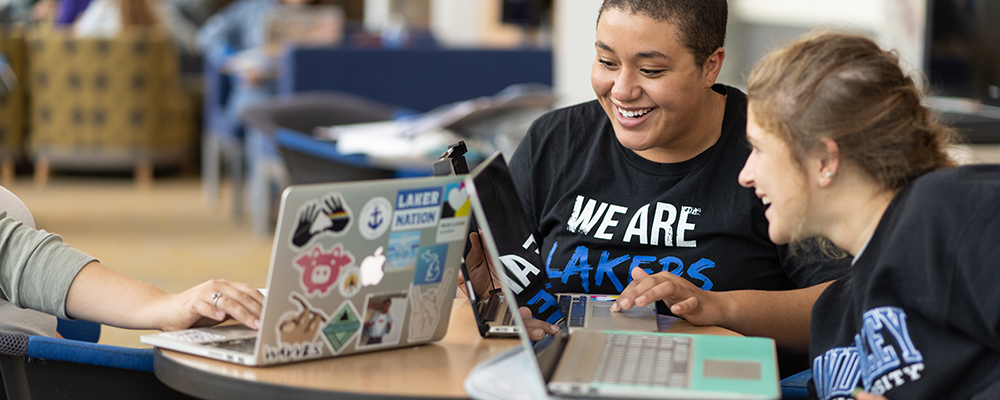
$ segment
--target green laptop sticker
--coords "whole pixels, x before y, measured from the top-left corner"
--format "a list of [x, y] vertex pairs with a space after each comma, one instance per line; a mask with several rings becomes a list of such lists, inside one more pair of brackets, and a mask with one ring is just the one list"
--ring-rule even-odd
[[361, 325], [357, 312], [350, 302], [346, 302], [331, 318], [329, 323], [324, 329], [324, 333], [335, 352], [339, 352], [353, 337], [358, 331]]

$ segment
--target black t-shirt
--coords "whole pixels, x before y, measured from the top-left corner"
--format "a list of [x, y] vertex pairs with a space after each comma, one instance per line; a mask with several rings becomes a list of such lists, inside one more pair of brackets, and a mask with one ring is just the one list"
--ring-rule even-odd
[[1000, 373], [1000, 211], [1000, 165], [963, 167], [935, 172], [918, 179], [895, 198], [881, 219], [873, 235], [848, 275], [835, 282], [820, 296], [813, 308], [809, 357], [813, 360], [811, 394], [821, 399], [847, 399], [857, 387], [893, 399], [940, 399], [997, 398]]
[[[717, 84], [714, 89], [727, 96], [722, 132], [716, 144], [695, 157], [681, 163], [659, 163], [646, 160], [618, 143], [610, 120], [596, 100], [554, 111], [536, 120], [510, 160], [510, 168], [530, 221], [538, 229], [539, 252], [545, 267], [527, 275], [532, 284], [517, 288], [520, 304], [529, 306], [538, 318], [553, 321], [559, 317], [551, 293], [572, 292], [619, 294], [631, 280], [630, 271], [637, 266], [651, 273], [667, 271], [688, 279], [701, 289], [719, 291], [742, 289], [781, 290], [805, 287], [842, 275], [843, 268], [818, 274], [810, 270], [783, 267], [777, 247], [768, 239], [764, 207], [751, 189], [741, 187], [736, 180], [751, 150], [745, 141], [746, 96], [737, 89]], [[664, 314], [667, 310], [658, 302]]]

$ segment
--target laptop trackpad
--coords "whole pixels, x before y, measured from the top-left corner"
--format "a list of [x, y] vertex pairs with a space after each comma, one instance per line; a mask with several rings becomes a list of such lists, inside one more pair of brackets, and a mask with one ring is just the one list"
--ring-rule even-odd
[[[650, 309], [646, 307], [634, 307], [618, 313], [619, 315], [623, 315], [630, 318], [650, 318]], [[592, 306], [592, 317], [601, 318], [612, 318], [612, 313], [610, 310], [611, 305], [596, 304]]]
[[736, 379], [761, 380], [761, 366], [759, 362], [745, 361], [715, 360], [709, 359], [704, 361], [704, 366], [703, 373], [705, 377], [729, 379]]

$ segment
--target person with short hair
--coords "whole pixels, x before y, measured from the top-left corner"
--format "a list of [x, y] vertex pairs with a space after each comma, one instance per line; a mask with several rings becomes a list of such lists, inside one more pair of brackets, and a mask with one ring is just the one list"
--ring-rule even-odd
[[[674, 314], [698, 325], [718, 325], [746, 335], [773, 337], [782, 352], [805, 354], [808, 347], [809, 312], [813, 302], [828, 282], [844, 274], [847, 261], [815, 257], [816, 268], [798, 268], [798, 263], [819, 253], [805, 248], [797, 258], [768, 240], [764, 207], [751, 191], [739, 186], [736, 179], [750, 151], [745, 142], [746, 97], [739, 89], [715, 82], [723, 65], [728, 6], [726, 0], [605, 0], [598, 15], [591, 81], [597, 100], [555, 110], [536, 120], [510, 159], [510, 169], [529, 220], [537, 230], [534, 242], [522, 237], [513, 239], [537, 249], [545, 265], [519, 272], [531, 283], [519, 288], [518, 302], [530, 308], [529, 334], [536, 339], [555, 330], [551, 324], [561, 315], [552, 295], [559, 292], [619, 294], [616, 310], [656, 303], [661, 314]], [[781, 361], [784, 376], [809, 367], [802, 357], [797, 365]], [[478, 290], [489, 285], [470, 266], [470, 277]], [[471, 252], [466, 262], [473, 267], [482, 261]]]
[[820, 236], [853, 256], [849, 273], [826, 288], [812, 309], [809, 356], [812, 360], [811, 394], [820, 399], [868, 399], [877, 396], [901, 399], [1000, 399], [1000, 291], [995, 289], [1000, 279], [1000, 212], [1000, 165], [956, 166], [949, 153], [955, 132], [935, 121], [933, 112], [923, 105], [924, 95], [914, 78], [903, 73], [896, 53], [882, 49], [868, 37], [839, 33], [812, 33], [764, 57], [749, 76], [747, 138], [753, 149], [738, 179], [765, 203], [769, 238], [776, 243], [792, 243]]

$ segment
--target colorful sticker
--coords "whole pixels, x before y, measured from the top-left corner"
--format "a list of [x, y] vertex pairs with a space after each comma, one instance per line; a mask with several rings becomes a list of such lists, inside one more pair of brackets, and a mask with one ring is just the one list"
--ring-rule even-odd
[[320, 235], [342, 236], [349, 230], [352, 219], [351, 211], [342, 195], [334, 192], [328, 194], [320, 199], [306, 202], [299, 209], [297, 214], [298, 220], [291, 239], [294, 246], [300, 248], [306, 245], [314, 238]]
[[362, 209], [358, 217], [358, 227], [360, 232], [363, 237], [369, 240], [373, 240], [382, 236], [388, 229], [391, 223], [393, 214], [392, 205], [390, 201], [384, 197], [376, 197], [369, 200]]
[[387, 262], [384, 268], [385, 272], [389, 272], [413, 269], [416, 265], [417, 254], [421, 238], [421, 231], [413, 231], [411, 232], [400, 232], [391, 234], [389, 240], [387, 254]]
[[331, 251], [324, 250], [321, 245], [315, 246], [309, 253], [302, 255], [295, 259], [294, 266], [302, 272], [301, 281], [307, 296], [319, 296], [323, 297], [328, 295], [332, 286], [336, 283], [342, 268], [352, 265], [354, 261], [353, 255], [342, 249], [342, 244], [336, 244]]
[[264, 363], [281, 363], [313, 359], [321, 357], [323, 353], [323, 346], [322, 341], [318, 341], [312, 342], [308, 342], [293, 344], [279, 343], [274, 346], [264, 344], [262, 348], [263, 354]]
[[366, 256], [362, 261], [360, 267], [360, 278], [362, 287], [374, 286], [381, 282], [384, 276], [383, 267], [386, 261], [386, 256], [382, 255], [383, 247], [379, 246], [371, 256]]
[[469, 214], [471, 206], [468, 194], [463, 183], [446, 184], [445, 189], [446, 200], [442, 204], [441, 218], [437, 233], [436, 242], [438, 243], [458, 241], [463, 239], [468, 236], [470, 221]]
[[421, 286], [411, 285], [411, 291], [413, 307], [411, 313], [409, 342], [413, 342], [430, 339], [436, 330], [440, 316], [441, 305], [448, 291], [445, 287], [450, 280], [451, 275], [453, 271], [449, 270], [444, 273], [444, 278], [440, 284], [421, 292]]
[[393, 345], [399, 342], [401, 335], [400, 331], [404, 324], [405, 314], [407, 307], [407, 291], [383, 294], [369, 294], [366, 300], [366, 309], [361, 334], [359, 338], [358, 347]]
[[339, 291], [343, 298], [349, 298], [355, 295], [361, 290], [361, 282], [360, 271], [358, 267], [349, 266], [341, 269], [341, 277], [338, 286]]
[[444, 189], [446, 198], [442, 207], [441, 218], [469, 217], [470, 213], [471, 205], [467, 191], [464, 182], [456, 182], [458, 183], [447, 184]]
[[329, 323], [323, 330], [325, 336], [334, 354], [339, 353], [361, 328], [359, 314], [352, 303], [349, 301], [345, 301], [337, 312], [334, 313], [330, 319]]
[[441, 212], [441, 188], [426, 188], [400, 191], [397, 195], [396, 208], [392, 221], [392, 231], [421, 229], [436, 226]]
[[414, 285], [420, 285], [441, 282], [448, 249], [448, 244], [440, 244], [431, 246], [421, 247], [418, 251], [416, 270], [414, 274]]
[[321, 310], [313, 307], [304, 299], [294, 293], [289, 293], [289, 301], [297, 305], [298, 311], [288, 311], [281, 317], [280, 322], [275, 328], [278, 341], [277, 346], [263, 345], [264, 359], [269, 362], [283, 362], [303, 360], [320, 357], [322, 353], [322, 341], [316, 337], [328, 320]]

